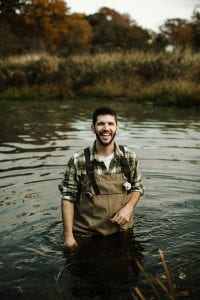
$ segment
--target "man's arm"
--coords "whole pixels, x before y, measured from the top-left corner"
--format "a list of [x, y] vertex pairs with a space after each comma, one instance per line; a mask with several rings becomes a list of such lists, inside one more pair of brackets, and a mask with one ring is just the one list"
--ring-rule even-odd
[[128, 201], [126, 205], [118, 211], [115, 215], [110, 221], [115, 222], [120, 225], [123, 225], [129, 221], [132, 214], [133, 210], [139, 201], [141, 196], [143, 193], [144, 189], [141, 180], [141, 176], [139, 168], [138, 159], [136, 155], [132, 154], [129, 158], [129, 164], [132, 176], [131, 181], [132, 189], [131, 187], [132, 191], [128, 196]]
[[65, 174], [61, 184], [59, 186], [60, 191], [62, 196], [61, 201], [62, 218], [64, 231], [64, 246], [69, 249], [67, 250], [72, 250], [77, 246], [77, 242], [74, 238], [73, 231], [74, 209], [74, 203], [76, 200], [76, 195], [78, 191], [78, 184], [76, 175], [77, 170], [74, 157], [73, 155], [68, 162], [66, 168]]
[[61, 200], [62, 202], [61, 206], [62, 212], [62, 216], [64, 231], [64, 246], [68, 249], [73, 251], [78, 245], [78, 244], [75, 239], [73, 233], [73, 227], [74, 209], [74, 203], [71, 202], [66, 200]]

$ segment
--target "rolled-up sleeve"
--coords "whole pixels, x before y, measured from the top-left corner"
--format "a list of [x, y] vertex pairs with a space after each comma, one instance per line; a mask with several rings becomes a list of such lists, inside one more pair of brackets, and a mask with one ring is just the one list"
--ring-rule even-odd
[[71, 202], [75, 202], [78, 192], [78, 183], [76, 173], [77, 173], [74, 160], [74, 157], [72, 157], [69, 161], [66, 168], [64, 176], [62, 181], [59, 185], [59, 189], [61, 193], [63, 201], [64, 200], [66, 200]]
[[137, 191], [141, 193], [142, 196], [144, 193], [144, 187], [142, 181], [142, 177], [141, 172], [139, 167], [139, 163], [137, 155], [134, 153], [132, 153], [129, 158], [130, 163], [131, 175], [131, 191]]

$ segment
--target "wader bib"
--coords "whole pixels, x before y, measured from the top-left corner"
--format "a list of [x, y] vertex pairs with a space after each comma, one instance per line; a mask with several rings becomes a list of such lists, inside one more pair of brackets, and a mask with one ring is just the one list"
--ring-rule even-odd
[[123, 186], [125, 173], [130, 172], [129, 168], [123, 166], [127, 163], [122, 161], [126, 158], [122, 158], [121, 166], [122, 172], [118, 174], [106, 175], [94, 175], [93, 167], [88, 159], [89, 155], [88, 153], [85, 153], [86, 161], [86, 165], [87, 175], [84, 175], [81, 185], [80, 194], [78, 198], [74, 207], [74, 220], [73, 229], [75, 233], [90, 234], [108, 235], [122, 230], [126, 230], [132, 227], [133, 223], [133, 215], [131, 215], [129, 222], [122, 226], [111, 222], [111, 219], [121, 208], [125, 206], [128, 201], [128, 194]]

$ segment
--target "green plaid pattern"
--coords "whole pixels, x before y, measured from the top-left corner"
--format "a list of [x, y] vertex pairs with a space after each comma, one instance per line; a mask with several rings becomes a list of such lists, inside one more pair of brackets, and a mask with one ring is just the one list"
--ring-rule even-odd
[[[85, 160], [84, 151], [80, 151], [82, 152], [75, 153], [70, 159], [67, 165], [65, 172], [64, 177], [59, 187], [62, 197], [62, 198], [72, 202], [75, 202], [78, 195], [80, 191], [79, 190], [80, 184], [84, 175], [86, 175]], [[120, 156], [124, 155], [120, 149], [118, 144], [116, 142], [115, 145], [114, 158], [112, 159], [108, 171], [103, 162], [99, 162], [96, 152], [95, 142], [90, 148], [90, 160], [94, 162], [94, 171], [95, 175], [101, 175], [118, 174], [122, 172], [120, 162]], [[143, 195], [144, 189], [143, 185], [141, 181], [141, 174], [139, 170], [138, 158], [135, 153], [126, 147], [124, 147], [125, 153], [125, 157], [127, 158], [131, 172], [131, 191], [138, 191]]]

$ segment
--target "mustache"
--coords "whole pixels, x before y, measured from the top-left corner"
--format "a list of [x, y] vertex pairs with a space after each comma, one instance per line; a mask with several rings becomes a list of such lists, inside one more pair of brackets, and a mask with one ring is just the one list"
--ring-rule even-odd
[[102, 130], [100, 133], [100, 134], [105, 133], [109, 133], [109, 130]]

